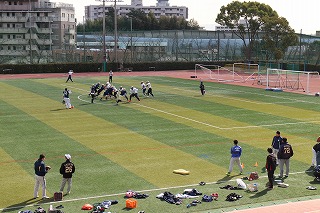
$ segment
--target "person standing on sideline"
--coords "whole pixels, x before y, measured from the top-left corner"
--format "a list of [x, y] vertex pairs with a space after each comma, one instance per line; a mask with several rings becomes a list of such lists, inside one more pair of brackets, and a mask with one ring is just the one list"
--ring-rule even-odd
[[129, 102], [131, 102], [132, 97], [136, 97], [140, 103], [140, 99], [138, 95], [138, 89], [132, 86], [131, 85], [130, 92]]
[[231, 157], [230, 161], [229, 170], [226, 174], [228, 176], [230, 175], [233, 169], [234, 164], [235, 162], [238, 166], [240, 171], [240, 175], [242, 174], [243, 170], [243, 169], [240, 162], [240, 157], [242, 153], [242, 149], [238, 144], [238, 140], [235, 140], [233, 141], [234, 145], [235, 146], [231, 147]]
[[141, 82], [141, 86], [142, 92], [145, 97], [146, 94], [146, 86], [144, 82], [142, 80]]
[[274, 176], [274, 172], [276, 168], [276, 157], [274, 156], [272, 148], [269, 148], [267, 149], [268, 155], [266, 159], [266, 164], [265, 168], [266, 168], [268, 174], [268, 178], [269, 182], [267, 184], [268, 189], [273, 189]]
[[71, 109], [74, 108], [71, 104], [69, 96], [72, 92], [66, 88], [65, 89], [63, 92], [63, 99], [65, 103], [65, 105], [67, 109]]
[[279, 165], [280, 175], [279, 173], [279, 178], [281, 178], [283, 177], [284, 169], [284, 165], [286, 165], [286, 169], [285, 178], [287, 178], [289, 174], [290, 159], [293, 155], [293, 150], [291, 145], [287, 142], [287, 138], [283, 137], [282, 140], [278, 154]]
[[109, 72], [109, 83], [112, 83], [113, 77], [113, 71], [111, 69]]
[[274, 136], [272, 141], [271, 146], [273, 150], [273, 153], [276, 157], [276, 163], [278, 166], [279, 162], [277, 156], [279, 151], [280, 145], [282, 141], [282, 137], [280, 135], [280, 131], [276, 131], [276, 135]]
[[43, 199], [47, 199], [49, 198], [46, 194], [46, 181], [45, 177], [46, 173], [52, 168], [50, 166], [46, 166], [44, 160], [45, 160], [45, 156], [44, 154], [40, 154], [39, 158], [34, 164], [35, 178], [34, 195], [34, 199], [38, 198], [39, 197], [38, 193], [40, 185], [42, 186], [42, 197]]
[[312, 150], [312, 154], [313, 154], [311, 167], [317, 167], [315, 166], [320, 165], [320, 136], [318, 137], [316, 142], [318, 142], [313, 146]]
[[200, 83], [199, 89], [200, 87], [201, 94], [204, 95], [205, 93], [205, 87], [202, 81]]
[[150, 82], [148, 81], [146, 81], [146, 87], [148, 88], [147, 93], [148, 98], [150, 93], [150, 96], [151, 94], [153, 98], [154, 96], [152, 91], [152, 87]]
[[66, 81], [66, 84], [70, 79], [73, 83], [72, 74], [73, 76], [73, 71], [71, 68], [68, 73], [68, 77]]
[[72, 182], [72, 175], [75, 171], [75, 166], [71, 161], [71, 155], [69, 154], [65, 154], [65, 158], [66, 160], [65, 162], [61, 164], [60, 171], [60, 175], [61, 173], [63, 177], [62, 180], [61, 186], [60, 188], [60, 192], [63, 192], [66, 182], [68, 185], [67, 190], [67, 194], [70, 194], [71, 190]]

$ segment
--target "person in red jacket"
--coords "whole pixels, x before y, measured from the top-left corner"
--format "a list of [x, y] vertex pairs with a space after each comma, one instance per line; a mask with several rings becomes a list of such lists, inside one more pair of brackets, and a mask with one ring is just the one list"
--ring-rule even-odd
[[274, 172], [276, 168], [276, 157], [274, 156], [272, 148], [268, 148], [267, 150], [268, 154], [266, 160], [266, 164], [265, 168], [266, 168], [268, 174], [268, 178], [269, 182], [267, 184], [268, 189], [273, 189], [274, 176]]

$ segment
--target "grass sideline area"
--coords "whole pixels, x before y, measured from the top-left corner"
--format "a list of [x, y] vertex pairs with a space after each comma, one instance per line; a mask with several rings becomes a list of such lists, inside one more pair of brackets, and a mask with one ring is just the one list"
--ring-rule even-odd
[[[1, 139], [0, 160], [2, 188], [4, 192], [0, 197], [0, 211], [5, 212], [16, 212], [28, 209], [34, 211], [39, 205], [47, 210], [51, 203], [54, 207], [61, 204], [65, 213], [83, 212], [80, 207], [86, 203], [91, 204], [108, 200], [116, 200], [120, 203], [110, 206], [109, 212], [127, 212], [124, 195], [128, 189], [149, 194], [149, 198], [137, 200], [138, 205], [134, 212], [219, 212], [281, 203], [315, 198], [319, 198], [317, 190], [306, 190], [309, 185], [317, 186], [312, 173], [307, 171], [311, 163], [311, 149], [319, 135], [320, 109], [318, 97], [287, 93], [275, 93], [259, 89], [209, 82], [205, 82], [206, 96], [201, 96], [198, 81], [164, 77], [136, 76], [122, 76], [114, 79], [114, 84], [118, 89], [120, 85], [129, 90], [131, 84], [139, 88], [141, 103], [134, 98], [131, 103], [115, 104], [115, 100], [101, 101], [97, 99], [92, 105], [88, 96], [91, 84], [98, 82], [105, 83], [108, 77], [76, 77], [74, 83], [65, 83], [65, 78], [21, 79], [0, 80], [0, 107]], [[33, 198], [34, 177], [33, 164], [41, 152], [46, 155], [46, 164], [53, 167], [46, 177], [48, 194], [51, 198], [54, 192], [59, 190], [61, 179], [59, 169], [66, 153], [70, 153], [76, 166], [71, 194], [64, 197], [63, 202], [44, 201]], [[287, 137], [294, 150], [294, 155], [291, 161], [289, 177], [284, 181], [290, 186], [269, 191], [264, 188], [267, 178], [264, 169], [266, 154], [276, 130], [280, 130], [283, 137]], [[189, 208], [185, 207], [194, 199], [183, 200], [183, 205], [172, 205], [158, 199], [155, 196], [167, 190], [174, 194], [181, 193], [187, 188], [195, 188], [204, 194], [220, 193], [218, 201], [198, 204]], [[260, 190], [255, 193], [239, 190], [234, 191], [218, 188], [228, 184], [236, 186], [235, 180], [249, 175], [253, 171], [259, 172], [260, 178], [256, 182]], [[236, 166], [230, 177], [225, 175], [229, 166], [230, 148], [235, 138], [244, 151], [241, 160], [244, 165], [244, 174], [239, 176]], [[71, 101], [75, 108], [67, 111], [62, 103], [62, 92], [65, 87], [72, 90]], [[151, 81], [155, 97], [145, 97], [141, 95], [140, 81]], [[242, 195], [240, 200], [233, 202], [225, 201], [227, 195], [233, 192]], [[190, 171], [190, 175], [179, 175], [172, 172], [177, 169], [185, 169]], [[202, 181], [207, 182], [204, 186], [198, 185]]]

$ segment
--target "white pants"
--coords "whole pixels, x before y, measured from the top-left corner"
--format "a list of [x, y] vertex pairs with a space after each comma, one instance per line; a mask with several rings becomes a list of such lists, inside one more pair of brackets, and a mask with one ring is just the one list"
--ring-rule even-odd
[[289, 174], [290, 159], [279, 159], [279, 168], [280, 172], [279, 176], [282, 177], [283, 177], [284, 169], [284, 165], [286, 166], [286, 170], [285, 175], [288, 176]]
[[277, 157], [279, 150], [280, 149], [276, 149], [272, 148], [273, 149], [273, 153], [276, 158], [276, 164], [279, 164], [279, 161]]
[[70, 98], [64, 98], [65, 104], [67, 109], [71, 108]]
[[42, 186], [42, 197], [46, 197], [46, 181], [45, 176], [41, 176], [35, 175], [35, 179], [34, 194], [34, 198], [38, 197], [38, 193], [40, 185]]
[[315, 150], [312, 148], [312, 161], [311, 166], [315, 166], [313, 167], [317, 166], [316, 158], [317, 154]]
[[240, 157], [231, 157], [230, 161], [229, 170], [228, 172], [231, 173], [233, 169], [234, 164], [235, 162], [238, 166], [241, 173], [243, 172], [243, 170], [241, 166], [240, 159]]
[[66, 182], [68, 184], [67, 191], [67, 193], [70, 193], [72, 184], [72, 178], [62, 178], [62, 184], [61, 182], [60, 192], [63, 192]]

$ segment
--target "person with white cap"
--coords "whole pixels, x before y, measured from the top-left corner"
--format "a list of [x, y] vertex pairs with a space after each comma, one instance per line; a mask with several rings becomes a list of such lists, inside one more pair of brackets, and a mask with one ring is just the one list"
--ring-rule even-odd
[[60, 190], [60, 192], [63, 192], [64, 188], [66, 184], [67, 183], [68, 183], [67, 192], [67, 194], [70, 194], [71, 190], [72, 182], [72, 175], [75, 171], [75, 166], [71, 161], [71, 155], [69, 154], [65, 154], [65, 158], [66, 160], [65, 162], [61, 164], [60, 170], [60, 174], [64, 175], [63, 176], [61, 185]]

